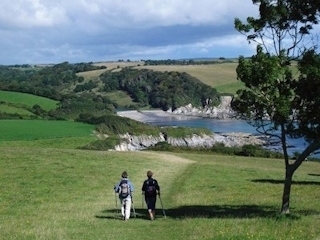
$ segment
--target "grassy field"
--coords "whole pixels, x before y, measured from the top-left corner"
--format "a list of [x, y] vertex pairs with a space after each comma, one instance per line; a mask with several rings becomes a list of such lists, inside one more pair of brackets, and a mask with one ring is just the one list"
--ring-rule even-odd
[[233, 62], [229, 63], [210, 64], [206, 65], [166, 65], [146, 66], [134, 67], [141, 69], [151, 69], [155, 71], [172, 71], [185, 72], [197, 78], [204, 83], [215, 88], [219, 86], [228, 84], [233, 83], [237, 81], [236, 76], [236, 68], [238, 64], [237, 62]]
[[31, 111], [25, 110], [27, 109], [11, 106], [5, 103], [0, 103], [0, 111], [1, 113], [14, 114], [19, 114], [21, 116], [32, 116], [34, 115]]
[[[71, 148], [62, 148], [55, 145], [44, 147], [42, 139], [35, 141], [0, 141], [0, 219], [1, 239], [150, 239], [315, 239], [320, 238], [320, 204], [319, 200], [320, 164], [315, 162], [305, 162], [296, 173], [292, 189], [290, 217], [280, 217], [279, 213], [282, 193], [282, 180], [284, 175], [283, 162], [279, 160], [240, 157], [205, 154], [175, 154], [160, 152], [111, 152], [78, 150]], [[136, 214], [127, 222], [122, 222], [118, 211], [119, 203], [113, 191], [114, 184], [118, 181], [123, 170], [127, 170], [135, 188], [133, 197]], [[162, 207], [159, 201], [155, 221], [148, 220], [140, 191], [147, 170], [152, 170], [161, 187], [163, 205], [167, 218], [163, 217]], [[67, 145], [68, 138], [60, 138], [60, 145]]]
[[238, 89], [244, 85], [236, 79], [236, 68], [238, 64], [235, 60], [234, 62], [229, 62], [213, 64], [203, 65], [166, 65], [144, 66], [142, 62], [114, 62], [96, 63], [96, 65], [101, 66], [105, 66], [108, 68], [105, 70], [99, 70], [91, 71], [83, 73], [78, 74], [82, 76], [87, 80], [92, 79], [96, 79], [101, 73], [107, 70], [114, 71], [118, 71], [125, 67], [132, 67], [138, 69], [150, 69], [156, 71], [172, 71], [185, 72], [197, 78], [204, 83], [217, 89], [221, 93], [235, 94]]
[[61, 121], [34, 120], [0, 120], [0, 130], [1, 134], [0, 137], [0, 141], [29, 140], [46, 139], [50, 139], [70, 137], [85, 137], [93, 135], [94, 126], [87, 124], [77, 122]]
[[[93, 239], [113, 239], [117, 240], [132, 239], [181, 239], [185, 240], [206, 239], [259, 239], [263, 240], [320, 239], [320, 194], [319, 190], [320, 180], [320, 162], [304, 162], [294, 175], [291, 198], [291, 216], [279, 216], [283, 186], [284, 165], [282, 160], [228, 156], [213, 154], [195, 153], [135, 152], [91, 151], [77, 149], [97, 139], [92, 132], [93, 126], [76, 122], [27, 120], [0, 120], [0, 239], [8, 240]], [[123, 222], [119, 213], [119, 201], [113, 190], [114, 184], [118, 181], [123, 170], [127, 170], [135, 188], [133, 197], [136, 217], [132, 214], [132, 218], [127, 222]], [[158, 200], [155, 222], [148, 220], [140, 189], [148, 170], [152, 170], [161, 187], [162, 206]], [[219, 88], [228, 90], [236, 82], [228, 81], [226, 75], [223, 81], [212, 79]], [[0, 100], [7, 99], [0, 90]], [[163, 215], [162, 205], [166, 214], [166, 219]]]
[[31, 108], [32, 107], [37, 104], [43, 109], [48, 111], [56, 108], [58, 103], [58, 101], [56, 101], [46, 98], [25, 93], [12, 92], [8, 91], [1, 91], [0, 89], [0, 102], [5, 102], [15, 104], [24, 105]]
[[145, 64], [143, 62], [139, 62], [135, 61], [131, 62], [123, 62], [112, 61], [108, 62], [102, 62], [96, 63], [93, 65], [100, 66], [105, 66], [106, 68], [107, 69], [102, 69], [90, 71], [82, 72], [76, 74], [79, 76], [81, 76], [85, 78], [85, 80], [90, 79], [94, 79], [106, 71], [114, 71], [112, 72], [119, 71], [126, 67], [134, 67]]

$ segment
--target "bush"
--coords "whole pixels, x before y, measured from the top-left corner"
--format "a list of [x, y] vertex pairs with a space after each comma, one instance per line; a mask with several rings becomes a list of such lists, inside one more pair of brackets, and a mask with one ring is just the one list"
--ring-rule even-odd
[[148, 150], [159, 151], [168, 151], [172, 152], [174, 151], [174, 147], [170, 144], [167, 142], [159, 142], [153, 146], [148, 147]]
[[120, 138], [116, 136], [111, 136], [103, 140], [98, 140], [87, 145], [81, 148], [81, 149], [92, 150], [98, 150], [105, 151], [110, 149], [114, 149], [116, 145], [120, 144]]

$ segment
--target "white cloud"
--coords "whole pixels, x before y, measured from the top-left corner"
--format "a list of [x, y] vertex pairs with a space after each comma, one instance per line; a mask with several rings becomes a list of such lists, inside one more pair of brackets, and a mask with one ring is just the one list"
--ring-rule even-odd
[[[125, 59], [136, 58], [170, 58], [191, 57], [201, 54], [215, 54], [214, 50], [226, 43], [231, 46], [227, 49], [239, 50], [239, 41], [230, 40], [231, 35], [237, 34], [233, 26], [234, 17], [244, 18], [258, 11], [251, 1], [237, 0], [89, 0], [1, 0], [0, 5], [0, 52], [4, 53], [0, 59], [0, 64], [32, 62], [83, 61], [101, 60], [121, 57]], [[251, 50], [245, 46], [244, 50]], [[233, 54], [239, 56], [238, 51]], [[244, 42], [245, 37], [241, 36]]]
[[7, 0], [2, 0], [0, 4], [0, 19], [2, 23], [2, 27], [11, 28], [29, 28], [43, 26], [52, 26], [61, 22], [65, 19], [65, 9], [61, 6], [49, 3], [44, 3], [39, 0], [17, 0], [13, 1]]

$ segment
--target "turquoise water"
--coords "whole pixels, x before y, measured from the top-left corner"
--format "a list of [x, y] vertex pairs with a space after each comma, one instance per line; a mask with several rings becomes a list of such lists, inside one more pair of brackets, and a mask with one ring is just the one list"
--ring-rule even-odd
[[[143, 113], [149, 118], [145, 121], [151, 125], [162, 126], [174, 126], [197, 127], [203, 127], [208, 129], [215, 133], [222, 133], [241, 132], [255, 134], [259, 134], [253, 126], [249, 125], [246, 121], [240, 120], [220, 120], [207, 118], [187, 117], [183, 116], [177, 117], [162, 117], [156, 116], [152, 113]], [[291, 156], [295, 152], [302, 152], [306, 148], [307, 144], [303, 139], [293, 139], [287, 138], [288, 152]], [[269, 149], [282, 152], [281, 146], [274, 138], [271, 145], [267, 147]], [[311, 156], [314, 157], [320, 158], [320, 154]]]

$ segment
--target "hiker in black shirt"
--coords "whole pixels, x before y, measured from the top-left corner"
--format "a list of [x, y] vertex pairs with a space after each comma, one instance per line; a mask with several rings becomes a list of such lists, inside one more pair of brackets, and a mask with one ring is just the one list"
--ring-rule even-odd
[[152, 178], [153, 174], [151, 171], [148, 171], [147, 174], [148, 179], [145, 180], [142, 187], [142, 194], [146, 195], [145, 196], [145, 200], [147, 207], [150, 219], [153, 220], [154, 220], [155, 214], [156, 198], [158, 194], [160, 197], [160, 187], [158, 184], [157, 180], [156, 180]]

